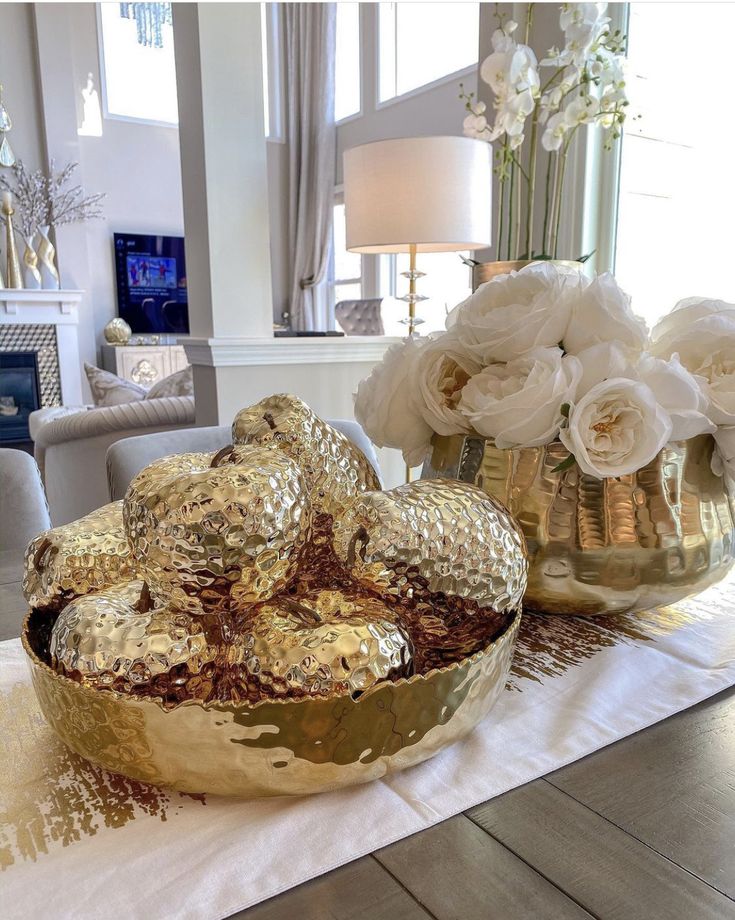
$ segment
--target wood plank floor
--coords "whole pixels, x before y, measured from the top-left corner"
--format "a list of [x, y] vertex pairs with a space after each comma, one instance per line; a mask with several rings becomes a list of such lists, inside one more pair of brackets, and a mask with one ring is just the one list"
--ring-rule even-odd
[[551, 774], [250, 909], [234, 915], [239, 920], [411, 920], [418, 918], [441, 920], [533, 920], [593, 917], [602, 920], [735, 920], [735, 692], [734, 688]]
[[[735, 692], [734, 688], [566, 767], [236, 915], [239, 920], [491, 920], [556, 920], [591, 917], [603, 920], [735, 920]], [[0, 565], [6, 574], [0, 578], [0, 640], [18, 636], [24, 612], [17, 572]]]

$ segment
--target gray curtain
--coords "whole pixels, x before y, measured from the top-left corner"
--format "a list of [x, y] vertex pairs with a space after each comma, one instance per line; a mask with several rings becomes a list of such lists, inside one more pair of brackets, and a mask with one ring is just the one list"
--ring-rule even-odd
[[291, 326], [298, 331], [319, 331], [334, 329], [334, 313], [326, 282], [330, 256], [335, 158], [334, 89], [335, 83], [336, 3], [284, 3], [283, 8], [286, 51], [288, 115], [289, 173], [289, 239], [292, 261]]

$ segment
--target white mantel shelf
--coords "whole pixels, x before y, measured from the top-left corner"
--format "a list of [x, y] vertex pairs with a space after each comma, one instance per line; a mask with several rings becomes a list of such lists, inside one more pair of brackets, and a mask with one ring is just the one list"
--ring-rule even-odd
[[2, 288], [0, 292], [0, 324], [33, 324], [76, 325], [78, 321], [78, 307], [83, 295], [83, 291], [71, 290], [37, 290]]
[[180, 338], [178, 343], [184, 346], [188, 359], [192, 365], [216, 367], [236, 366], [330, 364], [380, 361], [388, 347], [401, 341], [401, 337], [381, 336], [312, 337], [244, 338]]

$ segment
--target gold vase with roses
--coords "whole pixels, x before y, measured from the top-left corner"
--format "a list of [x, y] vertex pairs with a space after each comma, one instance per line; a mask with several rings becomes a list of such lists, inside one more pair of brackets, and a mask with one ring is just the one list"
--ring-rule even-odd
[[446, 477], [474, 483], [506, 505], [524, 530], [531, 562], [525, 606], [544, 613], [584, 615], [636, 612], [677, 601], [720, 580], [735, 561], [735, 507], [731, 499], [735, 452], [735, 305], [693, 298], [683, 301], [650, 332], [610, 273], [591, 279], [572, 266], [539, 261], [483, 284], [448, 316], [446, 331], [394, 345], [358, 390], [355, 415], [376, 445], [399, 448], [410, 466], [422, 465], [424, 478]]

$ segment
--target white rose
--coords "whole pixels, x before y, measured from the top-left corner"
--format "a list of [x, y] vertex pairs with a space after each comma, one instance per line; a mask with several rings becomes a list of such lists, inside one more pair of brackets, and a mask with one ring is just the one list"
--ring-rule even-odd
[[651, 389], [643, 383], [626, 378], [611, 378], [596, 385], [573, 406], [569, 418], [569, 427], [561, 430], [559, 436], [584, 472], [599, 479], [627, 475], [640, 469], [650, 462], [670, 439], [672, 425], [669, 415], [658, 403]]
[[417, 355], [415, 369], [416, 405], [425, 422], [440, 435], [466, 433], [471, 430], [467, 420], [457, 408], [462, 390], [470, 378], [481, 370], [481, 365], [469, 355], [452, 333], [433, 335]]
[[675, 354], [669, 362], [644, 352], [633, 364], [619, 343], [611, 342], [592, 346], [580, 352], [577, 356], [583, 369], [576, 395], [577, 400], [581, 399], [590, 389], [606, 379], [615, 378], [626, 378], [643, 382], [651, 389], [660, 406], [669, 413], [672, 423], [672, 440], [684, 440], [700, 434], [714, 431], [715, 427], [707, 416], [708, 401], [703, 391], [704, 380], [693, 375], [682, 366]]
[[668, 362], [648, 354], [644, 354], [636, 366], [637, 377], [650, 388], [660, 406], [668, 412], [672, 423], [671, 440], [685, 440], [701, 434], [714, 432], [716, 427], [707, 416], [708, 401], [703, 391], [704, 379], [696, 377], [682, 366], [676, 353]]
[[401, 449], [407, 464], [415, 466], [421, 463], [429, 451], [432, 431], [419, 412], [416, 404], [414, 371], [417, 356], [428, 341], [410, 338], [399, 344], [392, 345], [387, 351], [383, 359], [359, 385], [355, 400], [355, 417], [372, 441], [379, 447], [388, 447]]
[[496, 446], [501, 449], [535, 446], [549, 443], [557, 437], [563, 418], [561, 407], [572, 400], [581, 372], [579, 362], [573, 356], [564, 356], [558, 346], [534, 349], [506, 364], [491, 365], [472, 378], [462, 391], [459, 408], [480, 435], [494, 439]]
[[566, 335], [573, 306], [589, 281], [580, 273], [563, 269], [549, 262], [538, 262], [525, 267], [519, 271], [500, 276], [480, 286], [471, 296], [452, 311], [447, 319], [447, 328], [455, 330], [461, 343], [484, 364], [510, 361], [535, 347], [558, 346]]
[[577, 354], [584, 349], [596, 344], [615, 341], [633, 352], [641, 352], [648, 344], [648, 332], [645, 322], [633, 314], [630, 305], [630, 299], [617, 284], [612, 274], [606, 273], [595, 278], [585, 289], [575, 303], [568, 329], [563, 338], [563, 346], [568, 353]]
[[735, 322], [735, 305], [721, 300], [715, 300], [698, 297], [691, 297], [679, 301], [670, 313], [661, 318], [651, 331], [652, 350], [657, 354], [668, 357], [675, 351], [680, 351], [680, 344], [682, 335], [688, 339], [687, 333], [697, 321], [713, 315], [722, 315]]
[[583, 349], [576, 354], [581, 366], [581, 376], [577, 389], [576, 397], [580, 398], [588, 392], [591, 388], [604, 380], [615, 377], [631, 377], [632, 370], [626, 352], [620, 343], [614, 342], [602, 342]]
[[723, 302], [691, 298], [678, 304], [674, 311], [662, 320], [654, 329], [652, 350], [659, 356], [668, 357], [677, 353], [682, 364], [693, 374], [703, 379], [702, 385], [709, 404], [708, 415], [716, 425], [735, 426], [735, 305]]

